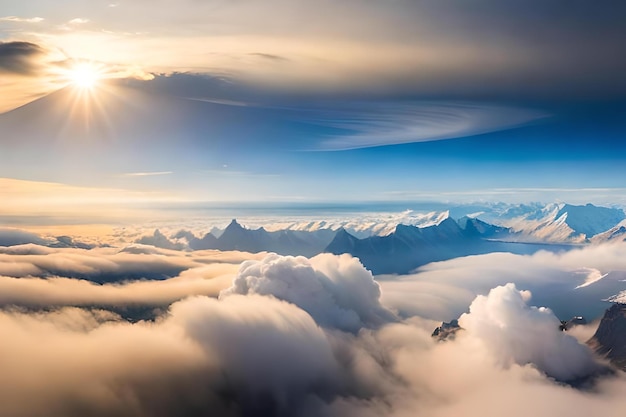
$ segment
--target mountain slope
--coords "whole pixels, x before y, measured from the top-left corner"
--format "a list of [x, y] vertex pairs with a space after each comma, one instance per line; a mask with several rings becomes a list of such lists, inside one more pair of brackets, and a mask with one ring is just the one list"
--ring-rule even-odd
[[591, 204], [580, 206], [565, 204], [550, 204], [542, 207], [521, 205], [511, 208], [500, 214], [489, 213], [480, 216], [491, 222], [511, 229], [515, 234], [515, 241], [563, 243], [582, 243], [587, 242], [594, 236], [611, 229], [626, 218], [625, 213], [620, 209], [595, 206]]
[[614, 303], [605, 313], [596, 332], [592, 338], [588, 343], [595, 349], [597, 353], [607, 358], [617, 366], [626, 371], [626, 304]]
[[619, 241], [626, 241], [626, 219], [615, 226], [608, 230], [602, 233], [595, 235], [591, 240], [592, 243], [616, 242]]
[[600, 233], [604, 232], [613, 227], [626, 218], [623, 210], [619, 209], [595, 206], [592, 204], [581, 206], [566, 204], [565, 203], [556, 215], [558, 217], [565, 215], [567, 216], [565, 221], [574, 232], [584, 234], [588, 238]]
[[465, 216], [458, 220], [459, 226], [464, 230], [466, 235], [471, 236], [479, 236], [485, 238], [508, 238], [511, 232], [509, 228], [493, 225], [485, 222], [477, 218], [473, 218]]

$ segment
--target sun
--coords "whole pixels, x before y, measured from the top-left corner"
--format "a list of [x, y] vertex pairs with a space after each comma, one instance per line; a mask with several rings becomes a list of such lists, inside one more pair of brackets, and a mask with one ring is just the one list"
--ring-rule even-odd
[[86, 90], [90, 90], [93, 89], [101, 78], [101, 73], [99, 69], [90, 63], [79, 63], [69, 70], [67, 74], [67, 78], [75, 87]]

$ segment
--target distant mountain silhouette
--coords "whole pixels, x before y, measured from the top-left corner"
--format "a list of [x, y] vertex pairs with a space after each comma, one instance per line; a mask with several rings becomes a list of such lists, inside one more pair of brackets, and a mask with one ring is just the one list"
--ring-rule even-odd
[[272, 240], [268, 232], [263, 228], [253, 230], [244, 228], [234, 219], [226, 228], [216, 243], [216, 249], [225, 250], [237, 250], [255, 253], [263, 251], [271, 250], [272, 244]]
[[330, 244], [326, 247], [325, 252], [336, 254], [348, 253], [360, 259], [363, 264], [375, 274], [388, 273], [405, 273], [427, 263], [445, 260], [456, 257], [502, 250], [501, 245], [497, 242], [491, 242], [484, 239], [498, 233], [502, 235], [506, 234], [507, 229], [489, 225], [476, 219], [466, 219], [461, 222], [465, 229], [450, 217], [436, 225], [422, 228], [404, 225], [398, 225], [393, 233], [386, 236], [372, 236], [368, 238], [358, 239], [344, 230], [340, 230]]
[[506, 238], [510, 236], [511, 232], [508, 228], [490, 224], [479, 219], [465, 216], [458, 220], [459, 225], [464, 231], [467, 236], [476, 236], [484, 238]]
[[[269, 232], [263, 228], [249, 229], [243, 226], [234, 219], [230, 223], [218, 237], [209, 232], [199, 239], [190, 231], [182, 230], [173, 235], [172, 239], [184, 241], [189, 249], [196, 250], [216, 249], [225, 251], [234, 250], [253, 253], [264, 252], [273, 252], [284, 255], [300, 255], [310, 257], [321, 253], [337, 233], [329, 229], [322, 229], [315, 231], [304, 231], [282, 230]], [[147, 244], [167, 249], [184, 249], [184, 244], [172, 241], [163, 235], [156, 229], [152, 236], [145, 236], [137, 240], [136, 243]]]
[[264, 228], [254, 229], [248, 229], [240, 225], [236, 220], [232, 220], [222, 234], [216, 241], [215, 248], [222, 250], [237, 250], [255, 253], [265, 251], [270, 252], [274, 252], [285, 255], [292, 255], [313, 256], [322, 252], [336, 233], [328, 229], [324, 229], [312, 232], [303, 232], [287, 230], [283, 230], [272, 232], [268, 232]]
[[282, 230], [270, 232], [263, 228], [249, 229], [243, 226], [234, 219], [230, 223], [218, 237], [209, 232], [200, 239], [189, 231], [181, 230], [170, 238], [163, 236], [157, 229], [152, 236], [144, 236], [136, 242], [169, 249], [183, 249], [200, 250], [204, 249], [235, 250], [254, 253], [263, 252], [273, 252], [284, 255], [300, 255], [310, 257], [323, 252], [338, 254], [349, 254], [360, 259], [364, 266], [375, 274], [394, 273], [406, 273], [430, 262], [441, 261], [463, 256], [499, 252], [529, 254], [541, 250], [567, 250], [561, 245], [515, 243], [506, 241], [513, 235], [507, 228], [492, 225], [475, 218], [462, 218], [458, 222], [449, 217], [434, 226], [422, 227], [398, 224], [393, 233], [385, 236], [376, 235], [359, 239], [351, 234], [343, 228], [334, 231], [330, 229], [321, 229], [310, 231]]
[[187, 241], [189, 248], [193, 250], [214, 249], [217, 247], [217, 238], [213, 234], [209, 233], [205, 234], [202, 238], [197, 238], [191, 231], [181, 230], [174, 235], [173, 238], [178, 239], [184, 239]]

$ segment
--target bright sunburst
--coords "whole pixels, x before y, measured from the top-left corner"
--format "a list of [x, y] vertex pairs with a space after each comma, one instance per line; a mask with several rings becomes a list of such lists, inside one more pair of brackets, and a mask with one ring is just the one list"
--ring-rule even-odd
[[89, 90], [95, 87], [101, 77], [101, 73], [99, 69], [93, 65], [89, 63], [82, 63], [78, 64], [68, 71], [67, 77], [72, 84], [77, 87], [83, 89], [87, 89]]

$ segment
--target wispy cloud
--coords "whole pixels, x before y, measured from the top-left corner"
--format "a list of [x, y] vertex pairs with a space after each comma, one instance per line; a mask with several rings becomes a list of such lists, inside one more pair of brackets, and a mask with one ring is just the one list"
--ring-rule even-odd
[[249, 55], [269, 60], [274, 61], [289, 61], [289, 59], [285, 57], [278, 55], [274, 54], [255, 52], [257, 53], [250, 53]]
[[156, 172], [144, 172], [126, 173], [122, 175], [125, 177], [139, 177], [158, 176], [169, 175], [173, 174], [173, 171], [160, 171]]
[[424, 142], [465, 137], [508, 129], [524, 125], [548, 116], [545, 112], [518, 107], [511, 107], [478, 103], [430, 102], [377, 105], [339, 111], [333, 114], [321, 115], [318, 123], [345, 131], [345, 133], [333, 136], [321, 143], [320, 150], [346, 150], [418, 142]]
[[76, 25], [85, 24], [90, 22], [90, 20], [85, 18], [75, 18], [69, 21], [68, 20], [68, 24]]
[[5, 17], [0, 17], [0, 21], [18, 22], [21, 23], [39, 23], [45, 20], [45, 19], [40, 17], [24, 18], [16, 16], [7, 16]]
[[281, 176], [278, 174], [264, 174], [244, 171], [228, 170], [225, 166], [225, 169], [221, 170], [205, 170], [201, 172], [212, 176], [223, 177], [247, 177], [262, 178], [260, 177], [267, 178], [276, 178]]
[[545, 202], [560, 201], [566, 201], [573, 204], [584, 204], [589, 203], [615, 205], [626, 205], [626, 188], [596, 187], [575, 188], [559, 187], [523, 187], [511, 188], [484, 188], [430, 191], [431, 190], [400, 190], [386, 191], [381, 194], [385, 200], [421, 200], [471, 202], [489, 201], [494, 202], [510, 202], [525, 203], [529, 201], [541, 201]]
[[201, 98], [189, 97], [185, 97], [185, 99], [195, 101], [205, 102], [210, 103], [230, 106], [245, 107], [251, 106], [249, 103], [239, 101], [222, 99], [214, 98]]

